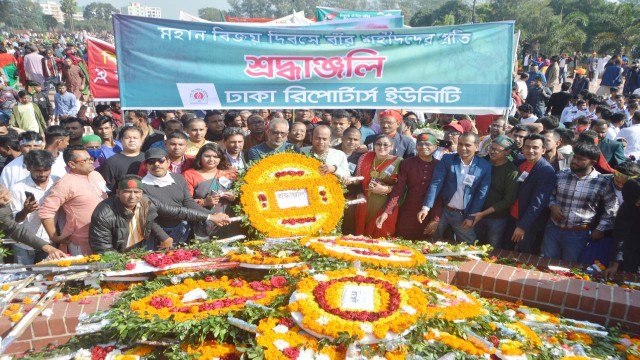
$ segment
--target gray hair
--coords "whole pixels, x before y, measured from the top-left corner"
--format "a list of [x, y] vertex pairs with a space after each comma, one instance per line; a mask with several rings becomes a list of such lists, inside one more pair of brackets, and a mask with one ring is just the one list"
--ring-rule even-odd
[[286, 125], [288, 132], [289, 126], [289, 124], [287, 120], [279, 118], [277, 118], [272, 120], [271, 120], [269, 124], [269, 130], [274, 130], [276, 125], [282, 124]]

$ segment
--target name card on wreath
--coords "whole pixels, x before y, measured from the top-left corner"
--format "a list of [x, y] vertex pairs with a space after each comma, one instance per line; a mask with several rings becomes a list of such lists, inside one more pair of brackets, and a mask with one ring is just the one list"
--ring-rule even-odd
[[305, 207], [309, 206], [309, 202], [308, 195], [306, 189], [297, 189], [299, 190], [294, 190], [276, 191], [275, 193], [277, 204], [280, 209], [285, 209], [297, 207]]
[[345, 285], [343, 289], [341, 308], [351, 310], [368, 311], [372, 311], [375, 309], [374, 300], [375, 287], [368, 285], [363, 286], [353, 285]]

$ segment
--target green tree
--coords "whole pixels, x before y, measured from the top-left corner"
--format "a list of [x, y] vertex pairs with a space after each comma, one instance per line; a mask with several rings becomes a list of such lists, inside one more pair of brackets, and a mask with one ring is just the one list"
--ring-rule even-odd
[[74, 21], [73, 16], [76, 12], [77, 4], [75, 0], [61, 0], [60, 7], [65, 19], [65, 26], [70, 30], [74, 31]]
[[210, 21], [217, 22], [224, 21], [224, 16], [221, 10], [213, 7], [208, 7], [206, 8], [202, 8], [198, 10], [198, 16], [203, 19]]
[[97, 19], [102, 20], [111, 20], [112, 13], [119, 13], [118, 9], [115, 8], [112, 4], [108, 3], [96, 2], [92, 2], [85, 7], [83, 12], [83, 16], [85, 20]]
[[46, 30], [52, 30], [58, 27], [59, 23], [53, 16], [54, 15], [43, 15], [42, 20], [43, 20], [43, 24]]
[[462, 24], [471, 22], [472, 16], [472, 9], [466, 2], [459, 0], [451, 0], [434, 10], [421, 10], [412, 17], [409, 24], [414, 27], [421, 26], [448, 25]]
[[2, 8], [0, 12], [0, 21], [4, 22], [8, 27], [16, 29], [43, 30], [42, 17], [43, 15], [41, 6], [37, 3], [26, 1], [14, 0], [12, 1], [5, 1], [1, 4]]

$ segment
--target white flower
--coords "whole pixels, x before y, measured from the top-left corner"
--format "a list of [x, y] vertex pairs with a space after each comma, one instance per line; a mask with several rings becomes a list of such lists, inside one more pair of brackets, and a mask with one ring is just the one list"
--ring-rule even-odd
[[329, 356], [325, 354], [318, 354], [315, 359], [316, 360], [331, 360]]
[[330, 319], [329, 318], [325, 316], [322, 316], [316, 319], [316, 323], [320, 324], [320, 325], [324, 326], [328, 324]]
[[283, 325], [276, 325], [272, 330], [277, 333], [282, 334], [286, 333], [289, 329], [287, 326]]
[[274, 343], [273, 343], [276, 348], [281, 351], [290, 347], [290, 345], [287, 341], [279, 339], [279, 340], [274, 341]]
[[398, 287], [404, 289], [409, 289], [413, 287], [413, 284], [411, 282], [402, 280], [397, 283]]
[[79, 349], [73, 358], [73, 360], [91, 360], [92, 356], [91, 351], [87, 349]]
[[297, 358], [297, 360], [314, 360], [315, 358], [315, 354], [313, 350], [311, 349], [301, 349], [299, 354]]
[[358, 275], [362, 276], [366, 276], [368, 275], [366, 271], [359, 270], [355, 273]]
[[405, 313], [409, 314], [410, 315], [415, 315], [417, 312], [417, 310], [411, 306], [405, 305], [406, 306], [402, 306], [401, 310]]
[[369, 323], [361, 323], [360, 326], [361, 330], [365, 332], [366, 333], [372, 333], [373, 331], [373, 326]]
[[121, 352], [119, 349], [115, 349], [106, 355], [105, 360], [113, 360], [117, 357], [123, 354]]
[[300, 300], [308, 298], [308, 295], [304, 293], [296, 293], [294, 296], [294, 300]]
[[329, 277], [323, 274], [317, 274], [312, 277], [317, 281], [321, 282], [323, 281], [327, 281]]
[[53, 310], [51, 308], [47, 308], [41, 312], [41, 316], [43, 316], [49, 318], [53, 315]]

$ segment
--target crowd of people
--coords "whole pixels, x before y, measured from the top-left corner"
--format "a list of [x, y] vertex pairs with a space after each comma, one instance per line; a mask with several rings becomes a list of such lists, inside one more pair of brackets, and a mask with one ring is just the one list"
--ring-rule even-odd
[[[551, 57], [548, 65], [533, 61], [514, 78], [510, 116], [495, 117], [485, 132], [470, 115], [428, 114], [417, 111], [322, 110], [317, 109], [234, 111], [122, 111], [118, 102], [96, 106], [82, 91], [82, 71], [74, 59], [76, 50], [73, 44], [62, 50], [66, 60], [46, 60], [51, 49], [25, 44], [25, 89], [14, 91], [6, 77], [1, 84], [0, 155], [5, 159], [0, 176], [0, 218], [5, 235], [19, 241], [13, 248], [13, 262], [29, 265], [44, 258], [145, 248], [150, 250], [167, 249], [188, 242], [236, 235], [245, 231], [230, 219], [239, 200], [232, 187], [239, 175], [260, 158], [276, 152], [299, 152], [321, 160], [320, 174], [339, 177], [347, 187], [347, 199], [365, 197], [367, 202], [345, 209], [342, 233], [401, 238], [413, 240], [449, 238], [454, 241], [488, 243], [492, 246], [572, 261], [588, 261], [589, 252], [610, 253], [609, 274], [621, 270], [638, 272], [640, 249], [637, 238], [640, 209], [640, 128], [638, 63], [614, 55], [604, 67], [597, 92], [591, 93], [585, 69], [575, 68], [572, 82], [568, 82], [567, 58]], [[55, 86], [54, 103], [50, 102], [50, 90]]]

